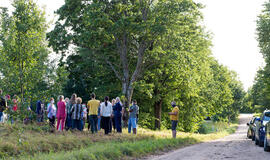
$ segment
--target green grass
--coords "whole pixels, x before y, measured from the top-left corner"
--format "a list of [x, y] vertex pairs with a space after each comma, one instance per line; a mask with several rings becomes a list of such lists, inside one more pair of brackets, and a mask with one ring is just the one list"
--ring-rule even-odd
[[0, 126], [0, 159], [31, 159], [36, 160], [41, 159], [63, 159], [67, 160], [72, 159], [124, 159], [137, 158], [160, 152], [182, 147], [190, 145], [223, 137], [234, 132], [237, 125], [235, 124], [229, 126], [225, 129], [216, 133], [206, 134], [189, 133], [179, 132], [176, 139], [171, 139], [171, 131], [167, 130], [163, 131], [153, 131], [139, 128], [139, 132], [136, 136], [128, 134], [126, 128], [123, 134], [116, 134], [116, 133], [106, 136], [101, 132], [95, 135], [93, 135], [87, 132], [79, 133], [81, 132], [67, 132], [54, 134], [46, 132], [46, 126], [41, 127], [37, 126], [8, 125]]
[[222, 131], [229, 127], [231, 125], [226, 122], [217, 122], [209, 121], [205, 121], [205, 122], [201, 124], [199, 129], [198, 132], [202, 134], [208, 134]]

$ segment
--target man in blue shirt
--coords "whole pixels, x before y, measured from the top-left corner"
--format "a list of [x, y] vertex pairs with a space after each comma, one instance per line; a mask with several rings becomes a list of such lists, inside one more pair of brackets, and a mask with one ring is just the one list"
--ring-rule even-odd
[[133, 134], [136, 134], [137, 132], [137, 121], [136, 123], [137, 115], [137, 109], [138, 111], [137, 101], [135, 100], [133, 100], [133, 104], [134, 105], [130, 106], [129, 111], [129, 116], [128, 129], [128, 133], [131, 133], [131, 126], [133, 129]]

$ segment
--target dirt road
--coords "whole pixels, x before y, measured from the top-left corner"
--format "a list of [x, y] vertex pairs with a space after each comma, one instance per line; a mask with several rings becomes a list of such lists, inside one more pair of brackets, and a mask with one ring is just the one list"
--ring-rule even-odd
[[270, 152], [264, 152], [263, 148], [255, 145], [254, 142], [246, 138], [247, 128], [246, 123], [251, 119], [252, 115], [248, 114], [240, 114], [240, 123], [237, 131], [233, 134], [224, 138], [209, 142], [195, 145], [174, 151], [165, 155], [153, 157], [148, 158], [154, 160], [270, 160]]

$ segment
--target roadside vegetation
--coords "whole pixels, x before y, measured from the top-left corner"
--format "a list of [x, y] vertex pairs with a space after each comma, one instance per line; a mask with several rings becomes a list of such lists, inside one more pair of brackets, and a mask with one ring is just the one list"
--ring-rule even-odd
[[[125, 157], [125, 159], [131, 157], [140, 157], [169, 150], [186, 146], [223, 137], [234, 132], [236, 128], [237, 124], [225, 125], [222, 123], [218, 123], [213, 126], [225, 126], [217, 132], [213, 133], [209, 129], [208, 134], [191, 133], [179, 132], [176, 139], [172, 139], [170, 130], [155, 131], [139, 128], [138, 131], [138, 135], [134, 136], [128, 134], [126, 129], [123, 134], [118, 134], [114, 133], [108, 136], [104, 136], [103, 132], [93, 135], [87, 132], [74, 132], [54, 133], [50, 133], [48, 126], [39, 126], [35, 125], [31, 126], [11, 125], [7, 124], [0, 126], [0, 158], [3, 159], [90, 159], [117, 159]], [[212, 123], [207, 123], [208, 128], [212, 128]]]

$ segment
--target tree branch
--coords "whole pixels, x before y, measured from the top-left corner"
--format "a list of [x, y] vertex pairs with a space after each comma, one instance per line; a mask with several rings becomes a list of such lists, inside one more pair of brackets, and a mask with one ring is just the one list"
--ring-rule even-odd
[[117, 77], [118, 79], [122, 81], [123, 79], [119, 73], [108, 59], [106, 59], [106, 62], [111, 68]]

